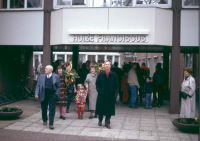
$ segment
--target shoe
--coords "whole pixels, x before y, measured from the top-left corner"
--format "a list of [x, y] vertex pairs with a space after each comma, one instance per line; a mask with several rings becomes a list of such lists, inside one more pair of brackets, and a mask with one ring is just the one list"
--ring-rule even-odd
[[83, 119], [83, 116], [80, 116], [80, 119]]
[[66, 113], [69, 113], [69, 109], [66, 109]]
[[93, 117], [93, 118], [97, 118], [97, 115], [96, 115], [94, 116]]
[[54, 129], [53, 125], [49, 125], [49, 129], [53, 130]]
[[109, 125], [104, 126], [109, 129], [111, 129], [111, 126]]
[[63, 120], [65, 120], [65, 117], [62, 117]]
[[102, 122], [98, 122], [98, 125], [101, 126], [102, 126]]
[[42, 123], [44, 124], [42, 125], [46, 126], [47, 125], [47, 121]]
[[94, 116], [89, 116], [89, 119], [92, 119], [93, 117]]
[[64, 117], [61, 116], [58, 118], [62, 119]]
[[78, 119], [81, 119], [79, 116]]

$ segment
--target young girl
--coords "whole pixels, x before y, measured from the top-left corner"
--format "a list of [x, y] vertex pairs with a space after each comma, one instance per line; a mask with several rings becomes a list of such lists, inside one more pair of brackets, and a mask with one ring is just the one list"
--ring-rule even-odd
[[84, 108], [85, 106], [86, 99], [88, 92], [88, 90], [85, 90], [84, 86], [82, 84], [77, 92], [76, 99], [75, 97], [76, 105], [77, 109], [78, 107], [78, 119], [83, 119]]

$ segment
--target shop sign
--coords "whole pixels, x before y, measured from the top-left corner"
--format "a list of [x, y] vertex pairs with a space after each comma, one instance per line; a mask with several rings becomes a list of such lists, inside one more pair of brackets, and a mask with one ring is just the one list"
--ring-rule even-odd
[[79, 34], [72, 34], [74, 35], [70, 35], [70, 42], [77, 43], [83, 43], [90, 42], [99, 43], [97, 42], [102, 43], [102, 42], [119, 43], [133, 43], [144, 42], [148, 42], [148, 35], [142, 34], [141, 35], [139, 34], [129, 35], [131, 34], [126, 35], [116, 34], [112, 35], [104, 34], [100, 34], [96, 35], [90, 34], [83, 35]]

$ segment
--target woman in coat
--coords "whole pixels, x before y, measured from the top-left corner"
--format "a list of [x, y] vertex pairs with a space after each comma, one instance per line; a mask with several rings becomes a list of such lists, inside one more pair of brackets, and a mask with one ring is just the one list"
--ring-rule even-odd
[[185, 74], [185, 79], [184, 79], [182, 84], [181, 87], [181, 91], [186, 93], [190, 95], [192, 97], [187, 96], [187, 98], [186, 99], [182, 98], [181, 99], [181, 105], [180, 118], [195, 118], [195, 106], [196, 106], [195, 102], [196, 100], [195, 95], [195, 91], [196, 87], [195, 80], [191, 75], [192, 71], [192, 68], [188, 67], [186, 67], [184, 72]]
[[[96, 109], [96, 102], [98, 93], [96, 89], [96, 84], [97, 74], [95, 72], [95, 68], [96, 67], [92, 66], [90, 68], [90, 72], [92, 72], [88, 74], [84, 83], [85, 86], [88, 91], [89, 88], [89, 96], [88, 94], [89, 100], [89, 106], [90, 114], [89, 119], [92, 119], [93, 117], [93, 113]], [[94, 118], [98, 117], [95, 114]]]

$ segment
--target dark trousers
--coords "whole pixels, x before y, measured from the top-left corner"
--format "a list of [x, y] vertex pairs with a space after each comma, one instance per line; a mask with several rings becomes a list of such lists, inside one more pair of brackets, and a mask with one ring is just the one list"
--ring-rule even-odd
[[88, 111], [89, 109], [89, 96], [86, 97], [86, 102], [88, 106]]
[[153, 103], [156, 104], [157, 98], [156, 93], [157, 91], [155, 87], [153, 89]]
[[139, 89], [139, 91], [140, 103], [142, 103], [143, 91], [142, 89]]
[[71, 100], [71, 96], [68, 96], [68, 101], [66, 109], [69, 109], [70, 108]]
[[156, 88], [158, 92], [158, 104], [161, 104], [162, 102], [164, 90], [164, 84], [156, 84]]
[[[110, 125], [110, 122], [111, 116], [106, 116], [105, 123], [105, 125]], [[99, 118], [99, 122], [102, 122], [103, 118], [103, 115], [99, 115], [98, 118]]]
[[47, 113], [48, 103], [49, 105], [49, 125], [53, 125], [55, 115], [55, 111], [56, 105], [57, 95], [55, 94], [45, 94], [45, 98], [43, 102], [41, 102], [42, 116], [43, 122], [46, 122], [47, 120]]

